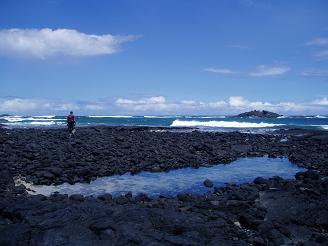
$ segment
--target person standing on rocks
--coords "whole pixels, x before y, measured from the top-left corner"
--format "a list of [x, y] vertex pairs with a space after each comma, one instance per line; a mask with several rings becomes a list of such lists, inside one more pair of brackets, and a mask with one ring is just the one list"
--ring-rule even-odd
[[73, 133], [74, 136], [75, 130], [75, 117], [72, 111], [71, 111], [69, 115], [67, 117], [67, 124], [70, 138], [71, 137]]

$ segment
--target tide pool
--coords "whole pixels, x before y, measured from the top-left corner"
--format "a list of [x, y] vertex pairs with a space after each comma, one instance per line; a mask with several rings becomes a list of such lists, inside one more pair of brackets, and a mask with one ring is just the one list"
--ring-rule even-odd
[[133, 175], [129, 173], [122, 175], [117, 175], [106, 177], [100, 177], [89, 183], [77, 183], [73, 185], [66, 183], [59, 185], [35, 185], [25, 182], [21, 179], [16, 179], [16, 185], [24, 184], [30, 194], [42, 194], [48, 196], [55, 192], [71, 195], [74, 194], [81, 194], [85, 196], [95, 196], [110, 193], [114, 196], [124, 194], [130, 191], [135, 195], [141, 193], [145, 193], [150, 196], [167, 195], [175, 195], [182, 192], [190, 192], [200, 194], [208, 192], [212, 188], [207, 188], [202, 184], [205, 179], [213, 180], [214, 186], [223, 186], [227, 183], [235, 183], [237, 184], [251, 182], [257, 177], [269, 178], [275, 176], [279, 176], [286, 179], [293, 179], [295, 174], [298, 172], [307, 170], [292, 163], [286, 158], [254, 157], [256, 158], [242, 158], [229, 164], [222, 164], [209, 167], [191, 168], [185, 168], [174, 170], [167, 172], [143, 172]]

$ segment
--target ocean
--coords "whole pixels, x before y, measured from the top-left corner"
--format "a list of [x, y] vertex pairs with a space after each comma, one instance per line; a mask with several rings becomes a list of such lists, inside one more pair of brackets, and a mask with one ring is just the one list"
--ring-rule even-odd
[[[144, 126], [167, 127], [184, 127], [197, 128], [203, 131], [236, 131], [259, 132], [273, 131], [279, 129], [301, 128], [306, 129], [328, 130], [328, 116], [319, 115], [313, 116], [284, 116], [277, 118], [242, 118], [227, 116], [127, 116], [114, 115], [110, 116], [76, 116], [77, 127], [92, 126]], [[66, 127], [66, 116], [45, 115], [41, 116], [7, 116], [0, 116], [0, 124], [10, 128], [36, 128], [49, 128]]]

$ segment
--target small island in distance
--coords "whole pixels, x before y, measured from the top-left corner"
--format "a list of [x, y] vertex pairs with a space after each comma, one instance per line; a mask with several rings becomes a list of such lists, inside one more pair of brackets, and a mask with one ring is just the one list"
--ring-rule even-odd
[[271, 112], [263, 110], [262, 111], [258, 110], [252, 110], [254, 111], [245, 112], [237, 115], [234, 117], [251, 118], [277, 118], [281, 116], [283, 116], [276, 113]]

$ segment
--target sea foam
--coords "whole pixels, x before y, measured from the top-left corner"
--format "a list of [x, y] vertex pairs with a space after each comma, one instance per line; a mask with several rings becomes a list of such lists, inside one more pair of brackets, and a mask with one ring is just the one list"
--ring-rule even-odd
[[133, 116], [124, 116], [118, 115], [104, 116], [92, 115], [88, 117], [91, 118], [133, 118]]
[[260, 123], [243, 122], [231, 121], [187, 121], [175, 120], [171, 125], [171, 127], [195, 127], [199, 126], [204, 127], [212, 127], [241, 128], [258, 128], [271, 127], [285, 125], [283, 124], [276, 124], [260, 122]]
[[34, 116], [31, 118], [45, 118], [50, 119], [55, 117], [55, 115], [41, 115], [39, 116]]

